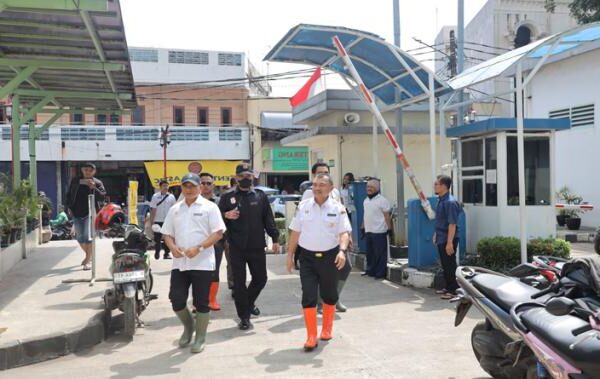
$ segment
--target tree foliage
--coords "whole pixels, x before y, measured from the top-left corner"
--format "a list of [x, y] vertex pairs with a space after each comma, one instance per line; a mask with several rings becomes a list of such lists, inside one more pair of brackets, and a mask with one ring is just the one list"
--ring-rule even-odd
[[[569, 5], [570, 12], [571, 16], [575, 18], [579, 24], [584, 24], [593, 22], [600, 21], [600, 0], [573, 0]], [[545, 7], [548, 12], [553, 13], [556, 8], [556, 0], [545, 0]]]

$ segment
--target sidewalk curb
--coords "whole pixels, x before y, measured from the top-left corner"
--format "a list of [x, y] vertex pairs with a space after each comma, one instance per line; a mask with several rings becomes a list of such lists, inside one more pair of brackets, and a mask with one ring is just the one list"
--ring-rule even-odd
[[0, 371], [41, 362], [80, 351], [98, 344], [105, 339], [104, 310], [100, 310], [87, 323], [82, 326], [73, 328], [63, 332], [58, 332], [23, 340], [17, 340], [4, 343], [0, 343]]

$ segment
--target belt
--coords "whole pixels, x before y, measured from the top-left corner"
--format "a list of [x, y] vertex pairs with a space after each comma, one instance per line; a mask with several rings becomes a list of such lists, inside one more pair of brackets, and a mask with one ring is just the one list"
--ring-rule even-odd
[[339, 250], [339, 245], [332, 249], [324, 251], [312, 251], [304, 248], [300, 246], [301, 252], [304, 253], [312, 255], [319, 258], [327, 254], [337, 253]]

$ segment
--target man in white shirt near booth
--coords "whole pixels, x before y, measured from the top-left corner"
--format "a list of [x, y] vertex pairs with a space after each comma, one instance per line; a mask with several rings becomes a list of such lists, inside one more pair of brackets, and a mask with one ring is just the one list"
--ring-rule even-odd
[[363, 276], [370, 276], [376, 279], [385, 279], [387, 272], [388, 250], [388, 244], [387, 235], [393, 231], [390, 212], [391, 208], [389, 201], [380, 194], [380, 183], [378, 179], [372, 179], [367, 182], [367, 197], [364, 201], [364, 218], [363, 225], [366, 239], [367, 261], [367, 269]]
[[[190, 342], [195, 331], [195, 339], [191, 349], [192, 353], [201, 353], [204, 349], [207, 328], [209, 321], [209, 292], [216, 265], [215, 253], [213, 245], [222, 238], [226, 228], [217, 205], [200, 196], [200, 177], [193, 173], [188, 173], [182, 179], [182, 191], [185, 199], [175, 205], [169, 210], [161, 231], [173, 255], [169, 297], [174, 311], [184, 326], [184, 331], [179, 341], [179, 347], [186, 347]], [[193, 305], [196, 311], [194, 323], [190, 310], [187, 306], [187, 302], [190, 286], [192, 286]]]
[[[169, 210], [176, 202], [174, 195], [168, 192], [169, 186], [167, 180], [161, 180], [159, 183], [159, 192], [155, 193], [152, 197], [150, 204], [151, 211], [150, 212], [150, 224], [158, 224], [161, 228]], [[154, 232], [155, 252], [155, 259], [159, 259], [161, 249], [163, 246], [163, 240], [161, 232]], [[171, 259], [169, 247], [164, 243], [164, 259]]]

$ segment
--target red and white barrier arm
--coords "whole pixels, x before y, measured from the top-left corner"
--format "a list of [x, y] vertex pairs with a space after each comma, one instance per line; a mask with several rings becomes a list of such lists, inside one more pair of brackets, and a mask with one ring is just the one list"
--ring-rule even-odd
[[557, 203], [556, 205], [555, 203], [555, 208], [562, 209], [578, 209], [586, 211], [594, 210], [594, 206], [591, 204], [563, 204]]
[[387, 123], [375, 103], [373, 96], [365, 85], [348, 55], [343, 45], [338, 37], [335, 35], [332, 39], [339, 55], [348, 69], [355, 82], [358, 84], [362, 98], [382, 128], [387, 139], [393, 148], [397, 158], [401, 163], [414, 188], [418, 195], [422, 206], [429, 219], [433, 220], [435, 217], [435, 213], [431, 206], [418, 181], [413, 170], [397, 142]]

